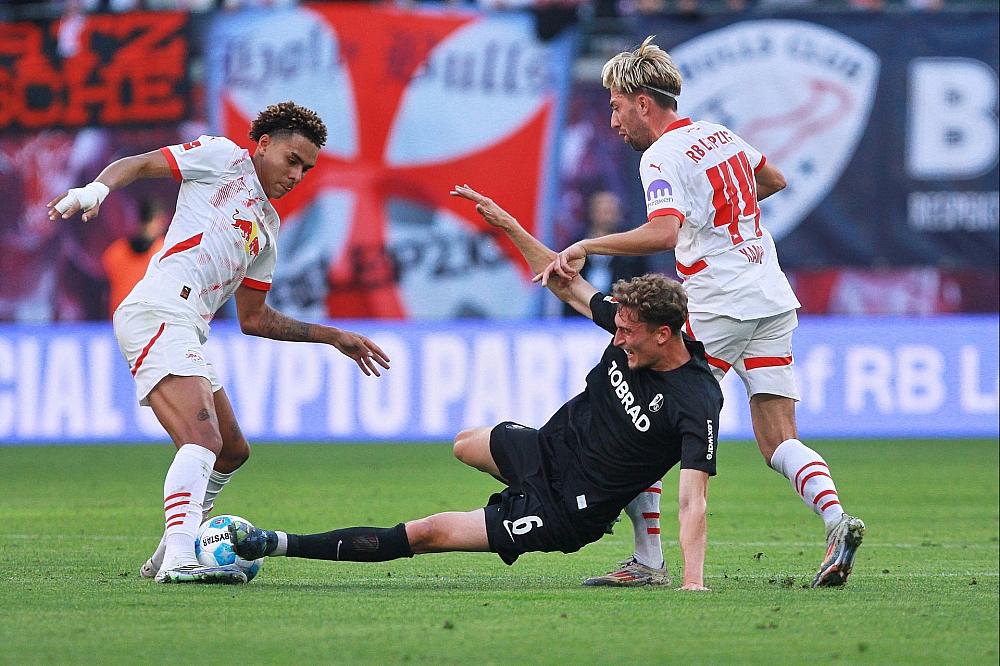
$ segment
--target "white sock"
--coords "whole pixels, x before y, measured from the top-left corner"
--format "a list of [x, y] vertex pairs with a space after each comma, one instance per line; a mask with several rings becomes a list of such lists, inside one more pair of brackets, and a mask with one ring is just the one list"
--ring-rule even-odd
[[229, 481], [235, 472], [224, 473], [213, 470], [209, 476], [204, 499], [202, 505], [202, 523], [206, 520], [214, 507], [214, 501], [223, 488]]
[[789, 439], [779, 444], [772, 457], [770, 466], [787, 478], [806, 504], [816, 513], [821, 516], [828, 530], [838, 521], [843, 513], [836, 488], [825, 460], [819, 454], [807, 447], [797, 439]]
[[660, 535], [660, 500], [662, 485], [662, 481], [658, 481], [649, 488], [639, 493], [626, 507], [626, 512], [633, 525], [635, 547], [634, 558], [641, 564], [654, 568], [662, 568], [664, 563]]
[[197, 444], [189, 443], [179, 448], [167, 473], [164, 484], [165, 531], [164, 535], [165, 551], [161, 568], [171, 569], [179, 566], [198, 563], [194, 553], [194, 544], [201, 521], [202, 511], [202, 502], [216, 456], [213, 452]]
[[285, 556], [287, 553], [288, 542], [287, 533], [280, 531], [276, 531], [278, 542], [276, 549], [271, 555], [274, 556]]
[[[201, 524], [207, 519], [214, 507], [214, 500], [235, 472], [227, 473], [223, 473], [213, 470], [209, 478], [202, 506]], [[156, 549], [150, 558], [154, 570], [159, 570], [162, 565], [166, 548], [165, 532]]]

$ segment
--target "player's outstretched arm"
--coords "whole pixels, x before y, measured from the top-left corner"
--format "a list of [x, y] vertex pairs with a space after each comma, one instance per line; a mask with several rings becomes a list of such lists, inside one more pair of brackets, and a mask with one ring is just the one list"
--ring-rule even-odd
[[50, 201], [47, 205], [50, 220], [68, 219], [78, 212], [83, 212], [82, 221], [87, 222], [97, 217], [101, 203], [111, 191], [120, 189], [141, 178], [158, 178], [171, 176], [170, 166], [162, 152], [158, 150], [119, 159], [107, 166], [92, 183], [80, 188], [74, 188]]
[[[517, 220], [491, 199], [479, 193], [467, 185], [457, 186], [451, 191], [452, 195], [473, 201], [476, 205], [476, 210], [487, 223], [504, 231], [521, 253], [535, 275], [535, 281], [539, 280], [538, 274], [552, 261], [556, 253], [524, 229]], [[545, 281], [544, 285], [559, 298], [587, 317], [592, 317], [589, 303], [591, 298], [598, 290], [582, 278]], [[576, 275], [582, 267], [585, 260], [581, 258], [573, 263]]]
[[237, 313], [242, 332], [248, 335], [284, 341], [303, 342], [313, 342], [331, 345], [355, 361], [364, 374], [381, 376], [379, 366], [388, 370], [390, 360], [383, 350], [366, 336], [328, 326], [298, 321], [279, 312], [265, 303], [266, 292], [242, 286], [237, 289], [236, 296]]
[[683, 583], [680, 589], [685, 590], [703, 591], [708, 589], [704, 584], [704, 562], [707, 538], [707, 490], [709, 475], [703, 471], [691, 469], [681, 469], [679, 485], [679, 539], [684, 561]]
[[674, 249], [676, 247], [681, 221], [676, 215], [667, 214], [657, 216], [646, 223], [630, 231], [581, 240], [558, 253], [541, 272], [542, 283], [547, 285], [548, 280], [554, 275], [564, 278], [574, 278], [578, 272], [572, 263], [592, 254], [619, 256], [643, 256]]
[[764, 166], [755, 173], [755, 180], [758, 202], [785, 188], [787, 184], [782, 172], [776, 167], [769, 163], [765, 163]]

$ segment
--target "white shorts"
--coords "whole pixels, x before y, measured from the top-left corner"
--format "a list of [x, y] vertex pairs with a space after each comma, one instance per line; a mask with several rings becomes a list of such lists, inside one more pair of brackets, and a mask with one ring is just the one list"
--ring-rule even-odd
[[716, 377], [720, 382], [729, 369], [733, 368], [742, 380], [749, 398], [759, 394], [770, 394], [799, 400], [800, 396], [793, 368], [792, 335], [798, 323], [795, 309], [766, 318], [744, 321], [716, 314], [691, 312], [684, 329], [687, 334], [704, 344], [708, 361]]
[[206, 357], [203, 348], [204, 340], [195, 324], [173, 314], [155, 310], [144, 305], [130, 304], [122, 306], [115, 312], [113, 320], [115, 333], [120, 349], [128, 364], [136, 383], [136, 394], [140, 405], [148, 406], [148, 396], [158, 383], [168, 375], [205, 377], [211, 384], [212, 393], [222, 388], [211, 364]]

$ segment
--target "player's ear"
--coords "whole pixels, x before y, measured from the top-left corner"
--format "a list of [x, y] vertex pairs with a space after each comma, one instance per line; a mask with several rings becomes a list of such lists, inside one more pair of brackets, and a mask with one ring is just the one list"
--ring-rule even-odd
[[257, 148], [263, 152], [266, 152], [271, 142], [271, 138], [269, 134], [266, 133], [261, 135], [257, 143]]

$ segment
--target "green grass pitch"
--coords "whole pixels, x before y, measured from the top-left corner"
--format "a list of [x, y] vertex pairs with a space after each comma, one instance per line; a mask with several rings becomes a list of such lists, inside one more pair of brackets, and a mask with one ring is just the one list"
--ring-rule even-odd
[[[845, 506], [865, 519], [870, 529], [848, 586], [840, 589], [806, 589], [823, 552], [821, 521], [805, 508], [784, 479], [763, 466], [753, 444], [722, 442], [719, 475], [711, 482], [707, 579], [711, 593], [681, 593], [672, 588], [592, 589], [579, 586], [584, 576], [601, 572], [630, 552], [631, 527], [625, 518], [614, 534], [572, 555], [533, 553], [508, 568], [493, 554], [442, 554], [372, 565], [269, 559], [257, 580], [246, 586], [161, 586], [138, 577], [137, 570], [156, 543], [162, 521], [159, 498], [170, 451], [160, 446], [0, 448], [0, 663], [432, 663], [436, 664], [589, 663], [926, 663], [997, 664], [998, 646], [998, 441], [812, 441], [832, 465]], [[439, 511], [480, 507], [499, 484], [453, 459], [446, 445], [272, 445], [261, 445], [218, 500], [218, 512], [241, 514], [261, 526], [306, 533], [359, 524], [385, 525]], [[668, 563], [676, 580], [681, 562], [676, 539], [676, 475], [665, 480], [662, 522]]]

